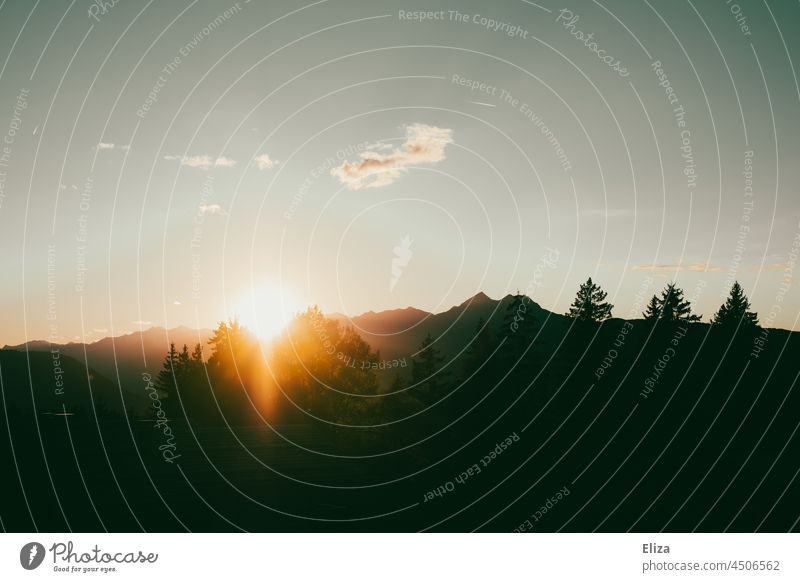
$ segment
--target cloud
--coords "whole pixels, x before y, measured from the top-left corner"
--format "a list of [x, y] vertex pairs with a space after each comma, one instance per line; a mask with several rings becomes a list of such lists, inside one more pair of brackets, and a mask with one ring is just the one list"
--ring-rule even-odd
[[150, 321], [135, 320], [137, 321], [132, 321], [131, 323], [138, 326], [143, 326], [152, 325], [152, 322]]
[[715, 266], [700, 262], [701, 263], [679, 264], [647, 264], [631, 265], [629, 270], [640, 271], [676, 272], [722, 272], [725, 270], [721, 267]]
[[182, 304], [179, 300], [175, 300], [174, 302], [173, 300], [173, 305], [178, 306], [182, 305]]
[[198, 155], [189, 157], [183, 156], [165, 155], [164, 160], [179, 160], [181, 165], [194, 168], [207, 169], [214, 167], [219, 167], [226, 168], [235, 166], [237, 162], [234, 160], [224, 157], [213, 158], [208, 155]]
[[113, 150], [117, 149], [122, 150], [129, 150], [131, 145], [118, 145], [112, 142], [99, 142], [95, 148], [100, 151], [107, 150]]
[[199, 211], [201, 215], [213, 214], [222, 215], [226, 215], [226, 213], [219, 204], [200, 204]]
[[373, 148], [360, 154], [361, 161], [351, 163], [346, 161], [331, 170], [331, 175], [337, 178], [351, 190], [380, 187], [392, 184], [409, 166], [425, 163], [432, 164], [445, 159], [445, 146], [452, 142], [452, 130], [421, 124], [406, 125], [406, 140], [399, 148], [395, 148], [387, 153], [378, 152], [387, 148]]
[[279, 162], [275, 160], [271, 159], [268, 154], [264, 154], [257, 156], [254, 160], [259, 170], [263, 170], [270, 169]]
[[774, 263], [769, 263], [757, 264], [751, 265], [750, 269], [754, 271], [782, 271], [787, 270], [791, 266], [786, 262], [778, 262]]

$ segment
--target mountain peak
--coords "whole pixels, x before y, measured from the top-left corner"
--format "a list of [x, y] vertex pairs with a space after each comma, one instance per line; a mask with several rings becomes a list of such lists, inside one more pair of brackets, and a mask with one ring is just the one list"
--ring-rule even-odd
[[477, 294], [463, 302], [459, 307], [460, 307], [472, 304], [480, 304], [494, 301], [482, 291], [477, 293]]

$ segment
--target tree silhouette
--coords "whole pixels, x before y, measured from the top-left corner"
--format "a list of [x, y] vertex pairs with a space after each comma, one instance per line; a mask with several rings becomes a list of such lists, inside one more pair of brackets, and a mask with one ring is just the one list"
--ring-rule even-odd
[[269, 366], [281, 391], [293, 402], [292, 409], [299, 409], [316, 416], [341, 424], [368, 424], [375, 421], [380, 399], [365, 397], [376, 394], [378, 390], [376, 371], [380, 358], [351, 326], [344, 326], [338, 321], [328, 318], [316, 307], [311, 307], [304, 312], [296, 315], [284, 333], [273, 345]]
[[660, 318], [661, 314], [661, 307], [658, 298], [654, 295], [649, 302], [645, 312], [643, 312], [643, 316], [645, 320], [650, 321], [656, 321]]
[[217, 328], [208, 342], [212, 347], [212, 353], [207, 365], [215, 372], [220, 372], [227, 377], [231, 377], [236, 374], [237, 364], [249, 355], [255, 342], [245, 328], [235, 319], [227, 322], [220, 322]]
[[647, 320], [656, 320], [678, 322], [696, 322], [701, 320], [702, 315], [696, 315], [691, 313], [691, 305], [689, 301], [684, 298], [684, 291], [677, 287], [675, 283], [670, 283], [662, 290], [661, 297], [653, 296], [644, 315]]
[[163, 361], [162, 368], [158, 373], [155, 385], [160, 390], [166, 393], [168, 397], [173, 395], [177, 382], [177, 376], [179, 372], [179, 356], [174, 343], [170, 343], [170, 348]]
[[428, 332], [420, 347], [418, 357], [412, 359], [412, 383], [416, 386], [415, 391], [422, 402], [429, 404], [437, 400], [445, 386], [444, 375], [440, 370], [440, 366], [444, 359], [438, 349], [434, 346], [435, 340], [432, 335]]
[[187, 382], [191, 379], [191, 357], [188, 350], [188, 347], [185, 343], [180, 353], [178, 353], [177, 362], [176, 378], [179, 386], [185, 386]]
[[737, 326], [741, 324], [742, 327], [753, 327], [758, 326], [758, 320], [757, 313], [750, 311], [751, 305], [738, 281], [735, 281], [725, 302], [719, 309], [712, 319], [712, 323], [723, 326]]
[[608, 294], [598, 285], [593, 283], [591, 276], [585, 283], [581, 284], [575, 299], [566, 315], [579, 321], [584, 322], [594, 322], [599, 323], [611, 317], [613, 305], [604, 301]]
[[180, 407], [177, 395], [178, 380], [181, 373], [179, 361], [179, 354], [175, 347], [175, 343], [170, 343], [170, 348], [165, 357], [161, 369], [156, 377], [155, 386], [160, 392], [159, 398], [163, 399], [161, 406], [169, 418], [175, 417]]

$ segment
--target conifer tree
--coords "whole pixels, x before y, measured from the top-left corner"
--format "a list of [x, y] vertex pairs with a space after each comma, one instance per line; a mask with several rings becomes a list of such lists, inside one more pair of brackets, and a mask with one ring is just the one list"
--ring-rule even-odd
[[683, 290], [677, 287], [675, 283], [670, 283], [662, 293], [661, 304], [661, 319], [671, 321], [695, 322], [700, 320], [702, 316], [691, 313], [691, 306], [688, 300], [685, 300]]
[[660, 318], [661, 312], [661, 307], [657, 296], [653, 295], [643, 315], [644, 319], [648, 321], [656, 321]]
[[653, 296], [644, 315], [645, 319], [650, 320], [657, 320], [677, 322], [697, 322], [701, 320], [702, 315], [691, 314], [691, 305], [689, 301], [685, 299], [683, 290], [674, 283], [670, 283], [663, 289], [660, 297]]
[[575, 299], [566, 315], [579, 321], [584, 322], [592, 322], [599, 323], [611, 317], [613, 305], [605, 301], [607, 294], [599, 285], [593, 283], [590, 277], [585, 283], [581, 284]]
[[420, 347], [418, 357], [412, 359], [412, 380], [420, 400], [427, 404], [435, 402], [438, 398], [445, 385], [443, 374], [439, 369], [444, 359], [439, 351], [435, 346], [435, 340], [429, 331]]
[[169, 395], [173, 395], [176, 384], [176, 376], [179, 370], [179, 356], [174, 343], [170, 343], [170, 348], [163, 362], [162, 367], [158, 374], [156, 381], [156, 387]]
[[753, 327], [758, 326], [758, 320], [757, 313], [750, 311], [751, 305], [738, 281], [735, 281], [731, 289], [729, 295], [725, 302], [719, 309], [712, 320], [712, 323], [723, 326], [737, 326], [741, 324], [742, 327]]

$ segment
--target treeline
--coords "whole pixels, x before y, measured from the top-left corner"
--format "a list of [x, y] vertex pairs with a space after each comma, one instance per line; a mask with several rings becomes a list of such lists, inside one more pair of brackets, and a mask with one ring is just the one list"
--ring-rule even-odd
[[[659, 295], [653, 295], [642, 315], [646, 321], [668, 321], [699, 322], [703, 316], [692, 313], [691, 303], [685, 299], [684, 291], [673, 282], [668, 284]], [[607, 293], [590, 278], [579, 288], [575, 299], [566, 315], [583, 322], [602, 322], [612, 317], [612, 310], [614, 306], [606, 301]], [[756, 313], [751, 311], [751, 305], [738, 281], [735, 281], [726, 300], [720, 307], [711, 320], [712, 324], [728, 327], [747, 327], [758, 326], [758, 318]]]
[[[534, 313], [532, 299], [519, 293], [507, 300], [501, 313], [490, 320], [478, 319], [473, 332], [456, 352], [442, 350], [439, 339], [429, 333], [410, 359], [409, 369], [377, 370], [363, 362], [381, 362], [381, 354], [373, 350], [352, 327], [327, 317], [316, 306], [298, 314], [269, 350], [238, 321], [221, 322], [206, 346], [211, 350], [206, 358], [203, 345], [171, 347], [155, 382], [169, 417], [200, 425], [262, 424], [266, 422], [303, 423], [337, 429], [379, 430], [389, 434], [397, 421], [404, 420], [426, 432], [467, 414], [497, 381], [522, 387], [534, 380], [555, 385], [569, 376], [596, 327], [612, 317], [613, 306], [607, 300], [607, 293], [590, 278], [581, 285], [567, 314], [569, 326], [542, 328], [542, 312]], [[649, 324], [699, 321], [682, 289], [671, 283], [651, 299], [642, 317]], [[722, 329], [756, 328], [758, 320], [738, 281], [711, 321]], [[377, 373], [394, 374], [391, 382], [378, 382]]]

